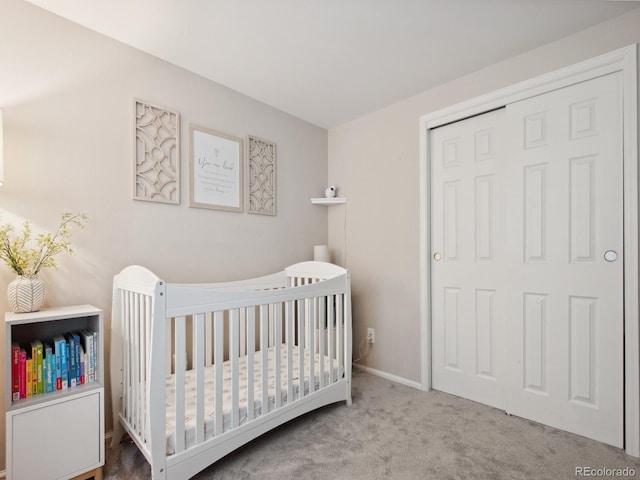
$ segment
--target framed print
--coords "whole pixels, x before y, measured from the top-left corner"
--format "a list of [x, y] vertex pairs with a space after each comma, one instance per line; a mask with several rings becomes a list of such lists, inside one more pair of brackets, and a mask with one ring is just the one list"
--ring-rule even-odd
[[272, 142], [252, 136], [248, 136], [247, 140], [248, 158], [248, 172], [249, 176], [248, 183], [248, 212], [252, 213], [276, 216], [276, 144]]
[[134, 200], [140, 200], [174, 204], [180, 204], [180, 145], [179, 140], [180, 122], [179, 113], [171, 111], [159, 106], [150, 104], [134, 98], [133, 102], [134, 114], [134, 155], [133, 196]]
[[205, 208], [239, 212], [243, 212], [243, 190], [242, 139], [202, 127], [190, 124], [190, 207]]

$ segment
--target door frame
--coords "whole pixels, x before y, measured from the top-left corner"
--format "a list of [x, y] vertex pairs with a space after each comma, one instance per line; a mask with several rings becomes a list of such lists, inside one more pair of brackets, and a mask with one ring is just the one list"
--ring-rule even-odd
[[431, 390], [431, 294], [430, 263], [431, 253], [430, 130], [439, 126], [502, 107], [514, 102], [614, 72], [621, 72], [623, 85], [623, 145], [624, 273], [624, 411], [625, 451], [635, 457], [640, 457], [640, 377], [639, 278], [640, 264], [638, 234], [639, 223], [638, 188], [638, 93], [637, 70], [637, 44], [628, 46], [594, 58], [421, 116], [419, 120], [420, 241], [420, 314], [421, 368], [421, 388], [426, 391]]

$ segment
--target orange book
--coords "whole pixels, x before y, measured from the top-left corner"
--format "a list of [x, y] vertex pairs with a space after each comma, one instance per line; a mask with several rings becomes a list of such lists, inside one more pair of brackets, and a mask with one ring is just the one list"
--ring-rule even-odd
[[28, 398], [33, 395], [33, 358], [27, 358], [26, 363], [26, 397]]

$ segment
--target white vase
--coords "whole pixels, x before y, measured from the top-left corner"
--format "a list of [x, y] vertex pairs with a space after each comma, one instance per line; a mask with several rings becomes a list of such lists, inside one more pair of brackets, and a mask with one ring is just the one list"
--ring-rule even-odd
[[35, 275], [20, 275], [8, 285], [8, 297], [9, 305], [14, 313], [25, 313], [38, 311], [44, 302], [46, 294], [44, 282]]

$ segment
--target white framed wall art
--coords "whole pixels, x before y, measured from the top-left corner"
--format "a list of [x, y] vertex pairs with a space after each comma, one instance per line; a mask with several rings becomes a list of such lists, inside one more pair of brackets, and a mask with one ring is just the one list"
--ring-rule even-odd
[[248, 136], [248, 209], [249, 213], [262, 214], [276, 216], [277, 196], [276, 144], [272, 142], [252, 136]]
[[190, 207], [205, 208], [239, 212], [243, 212], [243, 164], [242, 139], [196, 125], [190, 125], [190, 159], [189, 163], [190, 177]]
[[179, 113], [133, 98], [134, 118], [134, 156], [133, 199], [173, 204], [180, 204], [180, 144], [179, 140], [180, 122]]

